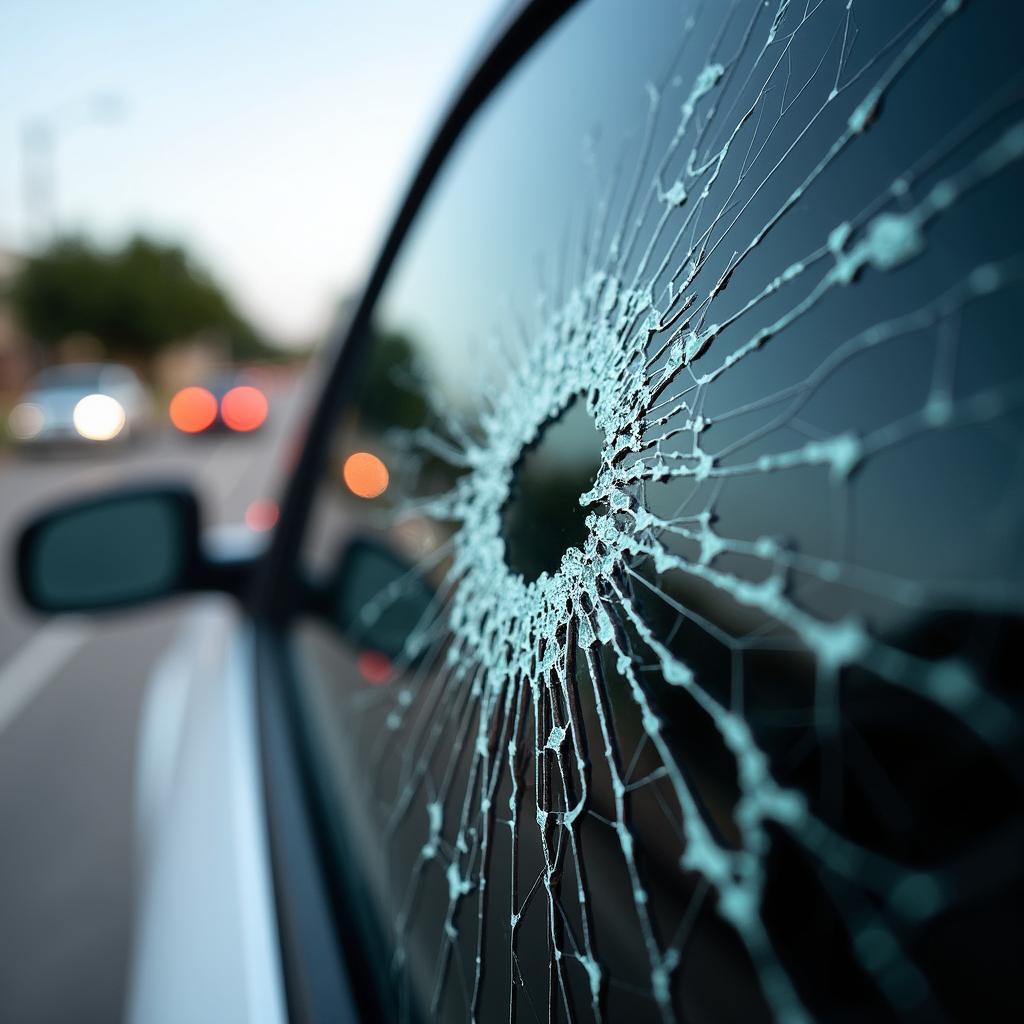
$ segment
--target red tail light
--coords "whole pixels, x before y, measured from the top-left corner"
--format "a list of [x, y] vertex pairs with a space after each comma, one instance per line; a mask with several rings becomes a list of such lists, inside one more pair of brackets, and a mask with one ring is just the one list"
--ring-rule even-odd
[[186, 433], [195, 433], [203, 431], [213, 424], [217, 414], [217, 401], [213, 394], [205, 388], [191, 385], [174, 394], [169, 407], [169, 413], [172, 424], [179, 430]]
[[267, 399], [259, 389], [246, 385], [240, 385], [229, 390], [222, 398], [220, 409], [223, 421], [231, 429], [242, 432], [255, 430], [263, 424], [267, 417], [268, 407]]
[[383, 685], [391, 680], [393, 673], [393, 667], [389, 658], [381, 652], [368, 650], [360, 653], [357, 659], [357, 668], [365, 680], [375, 685]]
[[247, 507], [244, 517], [246, 525], [254, 531], [259, 532], [270, 530], [276, 523], [279, 516], [279, 508], [276, 502], [270, 499], [258, 499], [251, 502]]

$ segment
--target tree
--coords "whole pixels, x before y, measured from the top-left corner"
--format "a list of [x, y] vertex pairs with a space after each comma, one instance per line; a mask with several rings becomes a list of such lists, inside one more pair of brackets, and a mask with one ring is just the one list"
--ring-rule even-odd
[[430, 409], [421, 384], [422, 369], [417, 366], [416, 347], [410, 338], [399, 332], [380, 332], [375, 330], [365, 358], [366, 362], [361, 379], [358, 404], [362, 421], [380, 431], [396, 427], [412, 429], [425, 425]]
[[13, 283], [12, 298], [15, 308], [26, 329], [43, 345], [51, 348], [70, 333], [83, 332], [99, 337], [111, 355], [146, 359], [171, 342], [209, 331], [221, 334], [235, 358], [254, 358], [274, 353], [212, 278], [192, 261], [183, 248], [136, 236], [119, 248], [108, 252], [79, 237], [60, 240], [39, 256], [28, 260]]

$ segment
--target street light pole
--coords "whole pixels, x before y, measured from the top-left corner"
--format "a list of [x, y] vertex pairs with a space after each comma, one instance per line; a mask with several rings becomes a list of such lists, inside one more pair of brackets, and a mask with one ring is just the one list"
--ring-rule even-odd
[[25, 123], [22, 133], [22, 194], [25, 226], [25, 251], [30, 252], [44, 248], [54, 235], [56, 199], [55, 177], [54, 136], [52, 122], [41, 118], [36, 118]]
[[26, 252], [38, 251], [56, 238], [58, 225], [58, 161], [57, 144], [60, 134], [83, 124], [96, 123], [114, 123], [124, 116], [124, 105], [119, 96], [108, 94], [97, 94], [86, 101], [60, 107], [46, 115], [32, 118], [24, 123], [21, 138], [22, 172], [22, 196]]

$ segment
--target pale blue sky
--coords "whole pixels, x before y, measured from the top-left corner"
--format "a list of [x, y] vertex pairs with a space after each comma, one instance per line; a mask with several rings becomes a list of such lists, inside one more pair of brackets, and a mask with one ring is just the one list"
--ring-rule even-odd
[[[467, 62], [504, 0], [378, 0], [368, 3], [346, 0], [176, 0], [172, 3], [131, 0], [0, 0], [0, 242], [0, 248], [22, 248], [28, 235], [22, 203], [20, 138], [25, 121], [65, 110], [57, 155], [58, 227], [114, 239], [137, 227], [189, 244], [268, 329], [299, 341], [318, 335], [341, 292], [357, 287], [417, 158]], [[99, 92], [118, 94], [127, 112], [116, 124], [74, 123], [74, 112]]]

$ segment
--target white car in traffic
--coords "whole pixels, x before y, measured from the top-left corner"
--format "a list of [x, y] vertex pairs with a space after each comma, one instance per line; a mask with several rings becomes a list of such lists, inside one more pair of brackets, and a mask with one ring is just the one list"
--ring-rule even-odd
[[144, 431], [151, 423], [152, 405], [147, 389], [134, 371], [126, 366], [114, 363], [73, 363], [46, 368], [33, 378], [20, 401], [11, 411], [8, 424], [12, 437], [22, 445], [31, 446], [53, 443], [100, 443], [127, 439]]

